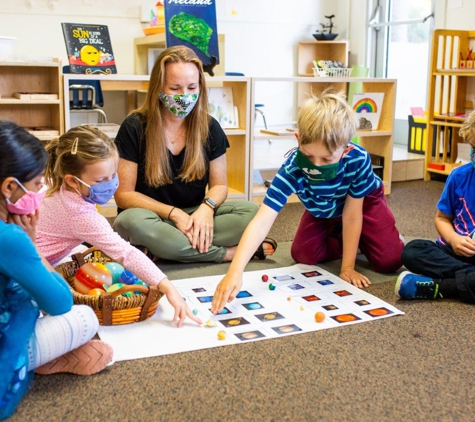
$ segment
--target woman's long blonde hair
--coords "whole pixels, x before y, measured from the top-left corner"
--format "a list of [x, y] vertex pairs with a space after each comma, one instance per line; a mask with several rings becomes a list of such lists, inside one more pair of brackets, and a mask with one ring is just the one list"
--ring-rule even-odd
[[118, 153], [115, 144], [109, 137], [99, 130], [93, 127], [85, 125], [74, 127], [58, 138], [53, 140], [46, 145], [46, 149], [50, 156], [45, 172], [45, 178], [48, 189], [47, 196], [50, 196], [59, 191], [64, 181], [64, 177], [69, 174], [80, 178], [84, 170], [86, 165], [91, 164], [114, 157], [118, 159]]
[[150, 186], [157, 187], [172, 183], [173, 179], [168, 153], [165, 142], [165, 134], [163, 113], [169, 112], [158, 98], [165, 84], [165, 64], [178, 62], [193, 63], [199, 71], [199, 98], [194, 108], [184, 120], [186, 131], [186, 147], [183, 167], [180, 172], [179, 177], [185, 182], [189, 182], [203, 178], [207, 169], [204, 147], [208, 138], [210, 118], [208, 111], [208, 98], [205, 78], [201, 61], [191, 49], [184, 46], [175, 46], [164, 50], [157, 58], [150, 76], [150, 83], [145, 102], [136, 112], [144, 116], [146, 120], [145, 136], [146, 140], [145, 175], [146, 183]]

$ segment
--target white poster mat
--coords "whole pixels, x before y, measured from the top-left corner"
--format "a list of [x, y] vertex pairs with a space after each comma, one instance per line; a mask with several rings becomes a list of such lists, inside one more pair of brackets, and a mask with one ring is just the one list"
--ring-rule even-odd
[[[164, 296], [161, 300], [155, 315], [143, 322], [119, 326], [100, 326], [99, 337], [114, 348], [114, 361], [129, 360], [163, 355], [267, 339], [348, 325], [403, 314], [400, 310], [363, 290], [357, 288], [319, 267], [298, 264], [290, 267], [244, 273], [242, 289], [238, 298], [226, 306], [224, 313], [214, 316], [210, 313], [211, 301], [215, 288], [223, 276], [201, 277], [172, 281], [186, 300], [191, 310], [196, 309], [203, 323], [211, 319], [217, 324], [213, 327], [200, 326], [188, 319], [179, 330], [172, 321], [174, 311]], [[322, 312], [326, 315], [324, 321], [320, 323], [315, 322], [315, 312]], [[217, 335], [220, 330], [226, 331], [226, 340], [219, 340]], [[264, 274], [268, 275], [269, 281], [263, 283], [262, 278]], [[270, 282], [276, 286], [275, 290], [268, 289]]]

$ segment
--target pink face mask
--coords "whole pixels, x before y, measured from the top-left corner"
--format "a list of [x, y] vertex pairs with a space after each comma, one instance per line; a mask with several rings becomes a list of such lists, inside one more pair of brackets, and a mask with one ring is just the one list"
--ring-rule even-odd
[[28, 215], [35, 212], [39, 207], [46, 193], [47, 188], [44, 186], [37, 192], [28, 191], [15, 177], [16, 181], [23, 190], [24, 190], [25, 194], [19, 199], [15, 203], [11, 203], [9, 199], [6, 199], [7, 205], [7, 209], [10, 214], [24, 215]]

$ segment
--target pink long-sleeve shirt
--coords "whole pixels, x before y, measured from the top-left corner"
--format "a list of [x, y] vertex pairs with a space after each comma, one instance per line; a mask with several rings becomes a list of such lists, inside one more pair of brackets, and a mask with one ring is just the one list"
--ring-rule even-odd
[[99, 213], [95, 205], [87, 202], [78, 193], [67, 191], [63, 185], [59, 192], [43, 200], [40, 210], [40, 216], [37, 230], [36, 243], [43, 255], [53, 266], [70, 253], [72, 249], [84, 242], [90, 243], [101, 250], [114, 260], [132, 272], [143, 281], [150, 285], [156, 285], [167, 276], [143, 253], [122, 238], [112, 228], [106, 218]]

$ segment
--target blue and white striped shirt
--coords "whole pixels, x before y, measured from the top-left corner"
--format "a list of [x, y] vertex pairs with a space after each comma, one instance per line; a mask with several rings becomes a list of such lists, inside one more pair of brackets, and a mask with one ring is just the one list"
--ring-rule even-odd
[[315, 184], [311, 184], [303, 171], [295, 164], [296, 150], [290, 155], [281, 167], [268, 190], [263, 203], [279, 213], [289, 197], [293, 192], [297, 195], [304, 206], [314, 216], [320, 218], [329, 218], [338, 217], [342, 215], [347, 194], [355, 198], [363, 198], [382, 185], [382, 181], [373, 171], [369, 154], [362, 146], [349, 142], [353, 148], [340, 161], [336, 177], [330, 180]]

